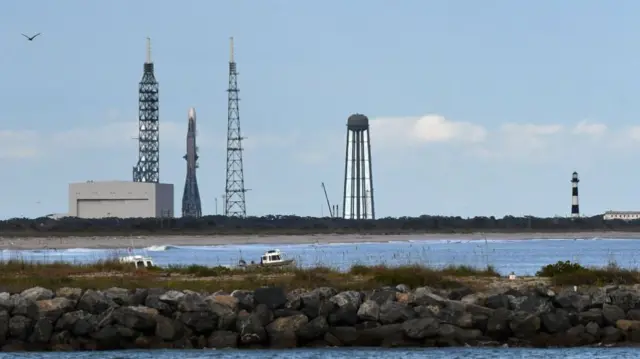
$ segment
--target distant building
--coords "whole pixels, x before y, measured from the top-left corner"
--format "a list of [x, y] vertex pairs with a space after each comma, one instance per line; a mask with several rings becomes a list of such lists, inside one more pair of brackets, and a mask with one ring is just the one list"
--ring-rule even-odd
[[608, 211], [604, 213], [603, 218], [605, 220], [620, 220], [631, 221], [640, 219], [640, 211]]
[[173, 217], [174, 198], [173, 185], [147, 182], [110, 181], [100, 182], [89, 181], [84, 183], [73, 183], [69, 185], [69, 216], [84, 218], [103, 218], [107, 217], [128, 218], [160, 218]]

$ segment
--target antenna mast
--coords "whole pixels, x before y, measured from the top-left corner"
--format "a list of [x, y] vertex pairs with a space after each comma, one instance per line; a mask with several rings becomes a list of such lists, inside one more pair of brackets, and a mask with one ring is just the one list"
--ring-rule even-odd
[[139, 149], [138, 161], [136, 165], [133, 169], [133, 182], [148, 182], [159, 183], [159, 86], [154, 73], [154, 65], [151, 59], [151, 40], [147, 36], [146, 62], [144, 64], [144, 70], [142, 78], [139, 84], [139, 133], [138, 137]]
[[239, 103], [236, 64], [234, 58], [234, 48], [233, 37], [230, 37], [229, 83], [228, 90], [228, 123], [227, 146], [226, 178], [225, 195], [224, 216], [246, 217], [245, 190], [242, 151], [243, 153], [242, 140], [246, 138], [241, 136], [239, 109]]

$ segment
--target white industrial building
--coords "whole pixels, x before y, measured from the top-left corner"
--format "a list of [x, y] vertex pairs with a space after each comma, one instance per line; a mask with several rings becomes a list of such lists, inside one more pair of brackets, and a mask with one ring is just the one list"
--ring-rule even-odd
[[605, 220], [622, 220], [631, 221], [640, 219], [640, 211], [608, 211], [604, 213], [603, 218]]
[[83, 218], [104, 218], [108, 217], [127, 218], [165, 218], [174, 216], [174, 193], [173, 184], [120, 181], [109, 181], [99, 182], [90, 181], [82, 183], [69, 183], [69, 216]]

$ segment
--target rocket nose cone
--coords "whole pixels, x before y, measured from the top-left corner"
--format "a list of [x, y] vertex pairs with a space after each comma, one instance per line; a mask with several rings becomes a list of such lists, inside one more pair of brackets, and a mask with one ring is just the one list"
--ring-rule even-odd
[[193, 107], [189, 109], [188, 116], [189, 119], [194, 119], [194, 121], [196, 117], [195, 108], [193, 108]]

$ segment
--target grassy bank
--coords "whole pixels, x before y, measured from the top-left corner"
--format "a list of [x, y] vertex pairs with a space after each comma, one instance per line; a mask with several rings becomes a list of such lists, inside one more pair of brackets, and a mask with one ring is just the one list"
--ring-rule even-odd
[[275, 285], [290, 289], [330, 286], [340, 289], [368, 289], [388, 285], [406, 284], [413, 287], [428, 285], [441, 288], [453, 288], [462, 286], [461, 278], [496, 278], [500, 275], [491, 267], [480, 269], [464, 266], [449, 266], [442, 268], [432, 268], [415, 265], [393, 267], [356, 265], [347, 271], [339, 271], [330, 268], [320, 267], [306, 269], [298, 268], [265, 268], [246, 270], [194, 265], [188, 266], [172, 266], [168, 268], [148, 268], [138, 269], [110, 260], [87, 264], [75, 264], [60, 262], [48, 264], [15, 260], [0, 262], [0, 291], [17, 291], [36, 286], [54, 289], [62, 287], [76, 287], [102, 289], [113, 287], [136, 288], [161, 287], [213, 292], [219, 290], [252, 289], [260, 286]]
[[636, 269], [621, 268], [616, 262], [612, 261], [603, 267], [593, 267], [583, 266], [577, 263], [573, 263], [569, 261], [561, 261], [554, 264], [547, 265], [541, 268], [535, 275], [541, 277], [551, 278], [552, 283], [556, 285], [595, 285], [618, 284], [632, 285], [633, 284], [640, 284], [640, 270]]
[[[133, 288], [161, 287], [182, 290], [186, 289], [212, 292], [220, 290], [251, 289], [262, 286], [281, 286], [288, 289], [330, 286], [339, 289], [353, 289], [360, 290], [376, 288], [386, 285], [406, 284], [412, 287], [427, 286], [438, 288], [454, 288], [466, 286], [481, 290], [500, 281], [505, 281], [493, 267], [479, 268], [453, 265], [439, 268], [416, 265], [390, 267], [382, 265], [374, 266], [354, 265], [347, 272], [324, 267], [306, 268], [263, 268], [247, 270], [195, 265], [137, 269], [113, 260], [100, 261], [89, 264], [76, 264], [63, 262], [45, 263], [11, 260], [0, 263], [0, 291], [19, 291], [36, 286], [54, 289], [62, 287], [74, 287], [104, 289], [112, 287]], [[557, 286], [578, 285], [640, 284], [640, 271], [633, 269], [623, 269], [613, 263], [601, 268], [586, 267], [570, 262], [559, 262], [541, 268], [532, 283], [552, 284]]]

